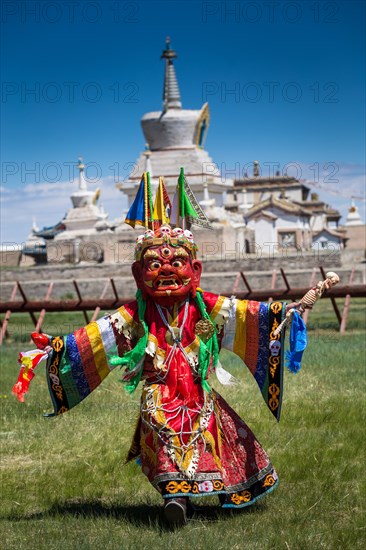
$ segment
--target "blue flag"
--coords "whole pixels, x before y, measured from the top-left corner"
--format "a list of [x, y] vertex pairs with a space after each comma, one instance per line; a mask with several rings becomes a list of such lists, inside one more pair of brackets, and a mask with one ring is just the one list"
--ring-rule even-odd
[[300, 370], [301, 366], [301, 362], [303, 353], [307, 346], [307, 333], [306, 326], [302, 318], [299, 313], [295, 310], [291, 323], [289, 343], [290, 343], [290, 350], [286, 351], [286, 366], [291, 372], [296, 373]]
[[144, 174], [140, 183], [138, 191], [134, 200], [128, 212], [126, 217], [125, 222], [134, 228], [136, 224], [139, 225], [146, 226], [146, 222], [147, 218], [145, 211], [145, 194], [146, 196], [145, 187], [146, 187]]

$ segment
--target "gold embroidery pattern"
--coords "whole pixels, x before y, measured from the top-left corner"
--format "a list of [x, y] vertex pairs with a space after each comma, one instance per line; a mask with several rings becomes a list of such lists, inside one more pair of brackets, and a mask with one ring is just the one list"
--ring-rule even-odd
[[60, 360], [62, 356], [62, 351], [64, 347], [64, 340], [58, 336], [52, 339], [52, 346], [55, 352], [54, 358], [48, 370], [48, 375], [51, 382], [51, 388], [54, 393], [54, 395], [61, 403], [58, 409], [56, 414], [59, 415], [69, 410], [67, 406], [63, 404], [64, 400], [64, 395], [63, 388], [60, 382], [59, 373], [59, 366]]
[[275, 331], [279, 325], [282, 317], [285, 312], [284, 306], [282, 302], [272, 302], [269, 307], [269, 342], [268, 365], [268, 388], [266, 397], [267, 405], [278, 420], [280, 415], [282, 390], [281, 371], [282, 367], [281, 363], [283, 355], [283, 344], [281, 334], [275, 335]]
[[282, 310], [282, 306], [283, 307], [281, 302], [272, 302], [270, 306], [271, 310], [276, 314], [278, 313]]
[[262, 486], [263, 487], [269, 487], [273, 486], [276, 482], [276, 481], [273, 475], [272, 474], [268, 474], [265, 478], [263, 483]]
[[275, 410], [279, 407], [279, 401], [278, 397], [280, 393], [280, 389], [277, 384], [271, 384], [268, 389], [268, 391], [271, 397], [270, 398], [268, 402], [269, 406], [273, 412]]
[[235, 493], [231, 495], [231, 500], [234, 504], [238, 505], [242, 503], [246, 503], [251, 501], [249, 500], [253, 499], [250, 491], [243, 491], [241, 494]]
[[52, 345], [53, 349], [57, 352], [60, 352], [62, 349], [64, 345], [62, 339], [58, 336], [52, 340]]
[[215, 491], [219, 491], [224, 489], [224, 483], [218, 480], [213, 480], [213, 486]]
[[[54, 390], [55, 394], [59, 400], [63, 400], [62, 386], [59, 384], [60, 380], [58, 376], [59, 370], [58, 372], [58, 367], [60, 359], [59, 355], [56, 355], [53, 362], [50, 366], [49, 371], [49, 377], [52, 382], [52, 389]], [[61, 350], [62, 348], [64, 346], [61, 346]]]
[[276, 319], [274, 319], [272, 327], [272, 330], [270, 334], [270, 340], [275, 340], [280, 338], [280, 334], [276, 335], [274, 335], [274, 333], [279, 324]]
[[191, 491], [192, 485], [187, 482], [188, 481], [183, 481], [179, 483], [175, 481], [170, 481], [165, 487], [167, 492], [171, 494], [175, 494], [179, 492], [187, 493]]
[[171, 481], [167, 483], [165, 487], [165, 491], [170, 494], [185, 493], [200, 494], [211, 493], [221, 491], [224, 489], [224, 485], [222, 481], [218, 480], [208, 480], [200, 482], [195, 481], [191, 483], [184, 481], [179, 482], [175, 481]]
[[273, 379], [274, 377], [276, 372], [277, 366], [278, 366], [280, 362], [280, 358], [275, 356], [271, 356], [269, 359], [269, 364], [271, 365], [269, 369], [271, 375]]
[[198, 483], [196, 482], [192, 484], [194, 485], [193, 486], [191, 492], [194, 494], [199, 494], [200, 491], [199, 490]]

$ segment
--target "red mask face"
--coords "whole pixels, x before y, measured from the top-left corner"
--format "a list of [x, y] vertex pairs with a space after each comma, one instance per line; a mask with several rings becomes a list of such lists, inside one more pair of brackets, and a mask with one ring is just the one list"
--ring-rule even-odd
[[183, 301], [191, 292], [192, 296], [196, 296], [196, 289], [199, 285], [202, 268], [201, 262], [197, 260], [192, 259], [189, 252], [183, 246], [175, 247], [166, 244], [148, 248], [140, 262], [135, 262], [132, 266], [132, 270], [137, 286], [141, 289], [145, 299], [149, 296], [158, 303], [165, 306], [170, 305], [178, 301]]

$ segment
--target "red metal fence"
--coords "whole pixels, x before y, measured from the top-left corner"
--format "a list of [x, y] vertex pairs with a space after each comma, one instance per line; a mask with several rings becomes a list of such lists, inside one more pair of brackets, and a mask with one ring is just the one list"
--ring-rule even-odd
[[[79, 311], [83, 312], [86, 324], [96, 320], [101, 310], [109, 310], [114, 309], [134, 299], [133, 297], [123, 298], [119, 297], [114, 280], [110, 278], [106, 282], [103, 290], [99, 298], [83, 298], [77, 282], [73, 281], [77, 299], [65, 300], [60, 299], [51, 300], [51, 295], [55, 284], [50, 281], [46, 294], [42, 300], [28, 300], [21, 283], [17, 280], [14, 284], [9, 300], [0, 302], [0, 314], [5, 314], [4, 320], [0, 320], [0, 347], [5, 338], [9, 337], [8, 326], [12, 313], [29, 313], [36, 331], [42, 332], [42, 324], [47, 312], [62, 312]], [[233, 294], [240, 299], [267, 301], [280, 300], [295, 301], [301, 298], [316, 282], [316, 276], [317, 268], [313, 270], [309, 283], [309, 287], [292, 287], [282, 267], [279, 271], [274, 270], [272, 274], [271, 288], [263, 289], [253, 289], [244, 272], [239, 272], [234, 282]], [[339, 325], [341, 334], [346, 331], [347, 321], [352, 297], [366, 297], [366, 284], [353, 284], [354, 272], [353, 268], [347, 285], [333, 287], [326, 291], [323, 297], [331, 300]], [[345, 298], [343, 310], [341, 314], [335, 298]], [[109, 287], [112, 288], [114, 298], [105, 298]], [[277, 288], [277, 274], [281, 274], [282, 284], [281, 288]], [[321, 266], [320, 271], [322, 278], [326, 279], [325, 270]], [[238, 289], [242, 281], [246, 287], [245, 292]], [[306, 310], [304, 314], [305, 321], [307, 321], [310, 310]], [[94, 311], [90, 319], [88, 315], [92, 311]], [[21, 298], [17, 299], [18, 292]], [[38, 319], [35, 313], [39, 313]]]

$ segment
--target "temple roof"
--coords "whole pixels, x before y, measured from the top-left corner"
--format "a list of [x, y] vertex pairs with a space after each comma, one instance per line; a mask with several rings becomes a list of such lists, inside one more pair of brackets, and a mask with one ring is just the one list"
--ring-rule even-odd
[[272, 195], [267, 199], [262, 201], [256, 204], [251, 208], [248, 211], [245, 215], [245, 218], [251, 218], [255, 216], [261, 212], [266, 212], [266, 216], [268, 217], [270, 212], [273, 208], [276, 208], [291, 214], [295, 215], [299, 215], [308, 217], [312, 216], [310, 212], [300, 207], [299, 205], [292, 201], [287, 199], [282, 199], [276, 198]]
[[313, 214], [325, 214], [329, 220], [338, 220], [342, 217], [339, 211], [331, 207], [326, 203], [322, 201], [317, 200], [315, 201], [304, 201], [300, 202], [298, 201], [294, 201], [297, 205], [301, 205], [301, 207]]
[[316, 237], [323, 233], [327, 233], [333, 236], [339, 237], [343, 239], [347, 239], [346, 234], [347, 230], [344, 228], [339, 228], [335, 229], [327, 227], [323, 227], [320, 231], [313, 232], [313, 237]]
[[248, 190], [261, 189], [267, 186], [280, 188], [285, 187], [303, 187], [309, 190], [309, 188], [304, 181], [296, 179], [295, 177], [289, 176], [282, 176], [262, 177], [247, 177], [239, 179], [234, 179], [234, 190], [240, 190], [244, 188]]
[[52, 239], [57, 235], [62, 232], [66, 229], [66, 227], [62, 221], [61, 221], [56, 224], [52, 226], [42, 228], [42, 229], [34, 231], [34, 235], [37, 237], [45, 239]]

